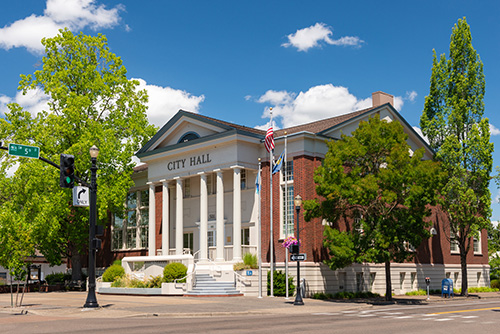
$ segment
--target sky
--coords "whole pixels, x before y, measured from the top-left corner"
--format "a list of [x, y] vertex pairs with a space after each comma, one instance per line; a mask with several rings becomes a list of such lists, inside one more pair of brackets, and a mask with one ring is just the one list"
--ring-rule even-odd
[[[16, 102], [32, 113], [45, 109], [48, 98], [38, 90], [22, 95], [17, 89], [21, 74], [29, 74], [39, 69], [43, 55], [42, 38], [55, 36], [59, 30], [66, 27], [75, 33], [82, 32], [88, 35], [105, 34], [112, 52], [121, 57], [131, 79], [136, 79], [149, 95], [148, 120], [159, 127], [165, 124], [180, 108], [237, 124], [266, 129], [269, 123], [269, 108], [272, 108], [276, 129], [343, 114], [371, 106], [371, 93], [381, 91], [394, 95], [396, 109], [417, 131], [425, 99], [428, 94], [433, 52], [448, 55], [451, 31], [458, 20], [465, 17], [471, 28], [473, 46], [479, 54], [483, 63], [486, 82], [485, 115], [490, 120], [491, 140], [495, 144], [494, 167], [500, 166], [500, 63], [500, 1], [492, 0], [470, 1], [463, 0], [375, 1], [370, 0], [338, 1], [254, 0], [250, 1], [90, 0], [24, 0], [0, 2], [0, 117], [4, 117], [8, 103]], [[492, 221], [500, 221], [500, 191], [492, 181]]]

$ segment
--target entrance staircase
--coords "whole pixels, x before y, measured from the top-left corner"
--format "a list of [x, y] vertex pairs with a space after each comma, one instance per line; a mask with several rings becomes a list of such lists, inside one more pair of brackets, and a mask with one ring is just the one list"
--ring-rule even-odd
[[243, 296], [243, 294], [235, 288], [235, 283], [231, 281], [230, 282], [224, 281], [216, 281], [211, 275], [207, 274], [195, 274], [195, 284], [192, 290], [186, 292], [183, 296], [204, 297], [216, 297]]

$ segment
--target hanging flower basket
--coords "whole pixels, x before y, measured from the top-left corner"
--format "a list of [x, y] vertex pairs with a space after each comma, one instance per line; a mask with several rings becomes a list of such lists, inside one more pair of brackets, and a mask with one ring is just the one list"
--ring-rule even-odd
[[299, 247], [301, 243], [302, 242], [295, 237], [294, 236], [290, 236], [285, 239], [282, 245], [284, 246], [282, 247], [288, 248], [290, 252], [294, 254], [298, 254], [299, 250]]

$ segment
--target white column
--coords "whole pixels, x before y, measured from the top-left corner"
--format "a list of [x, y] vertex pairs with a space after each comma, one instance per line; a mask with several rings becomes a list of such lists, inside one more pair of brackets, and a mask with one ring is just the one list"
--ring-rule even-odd
[[183, 255], [183, 181], [179, 176], [175, 178], [176, 182], [176, 222], [175, 245], [175, 251], [176, 255]]
[[222, 170], [218, 169], [214, 171], [218, 174], [217, 175], [216, 212], [216, 261], [224, 261], [224, 198], [223, 175]]
[[237, 166], [232, 166], [233, 170], [233, 261], [241, 261], [242, 257], [241, 246], [241, 167]]
[[200, 233], [199, 237], [200, 243], [200, 260], [205, 261], [208, 259], [208, 203], [207, 180], [207, 176], [204, 172], [200, 172], [200, 188]]
[[156, 229], [155, 231], [156, 223], [156, 219], [155, 221], [156, 216], [155, 197], [155, 186], [153, 182], [148, 182], [149, 188], [149, 222], [148, 245], [148, 256], [156, 256], [156, 246], [155, 239]]
[[169, 198], [168, 181], [164, 179], [161, 180], [162, 184], [162, 255], [168, 255], [169, 251], [169, 212]]

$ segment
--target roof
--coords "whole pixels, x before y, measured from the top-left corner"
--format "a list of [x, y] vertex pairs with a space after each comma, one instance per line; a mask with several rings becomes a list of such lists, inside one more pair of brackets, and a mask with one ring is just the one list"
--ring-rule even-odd
[[369, 108], [334, 117], [324, 119], [317, 121], [287, 128], [278, 130], [277, 129], [274, 133], [277, 138], [284, 135], [286, 130], [288, 135], [301, 132], [309, 132], [317, 134], [334, 127], [368, 112], [376, 108]]

